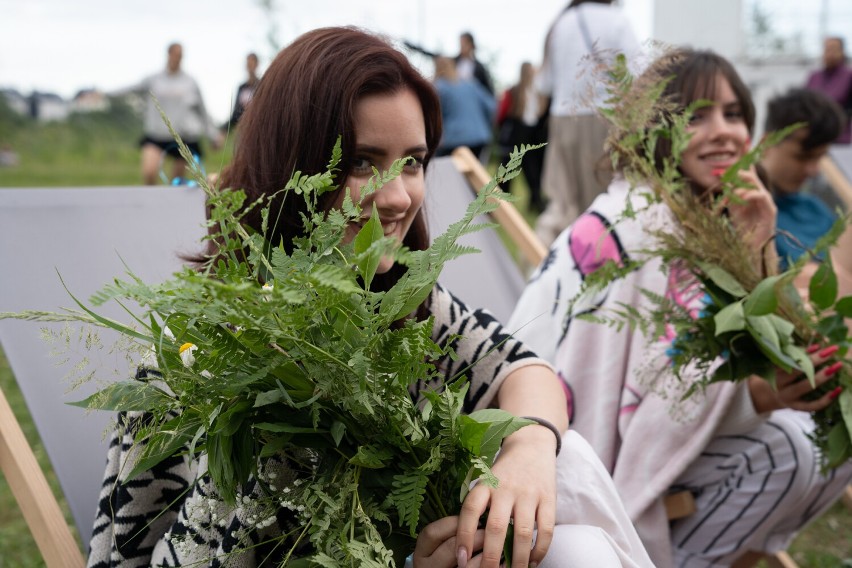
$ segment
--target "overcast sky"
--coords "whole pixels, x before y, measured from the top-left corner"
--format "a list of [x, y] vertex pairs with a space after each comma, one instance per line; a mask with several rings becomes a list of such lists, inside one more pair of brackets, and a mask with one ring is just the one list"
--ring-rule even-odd
[[[167, 44], [177, 40], [184, 44], [184, 69], [198, 80], [209, 111], [217, 123], [227, 118], [237, 85], [245, 79], [245, 55], [252, 50], [260, 55], [262, 69], [274, 54], [267, 37], [274, 26], [279, 44], [283, 46], [305, 31], [327, 25], [357, 25], [401, 39], [413, 40], [433, 50], [457, 54], [459, 33], [469, 29], [477, 39], [479, 57], [488, 64], [500, 87], [516, 82], [521, 61], [540, 62], [545, 33], [555, 16], [566, 6], [569, 0], [271, 0], [274, 7], [272, 17], [260, 7], [259, 0], [0, 0], [0, 87], [13, 87], [26, 94], [34, 90], [53, 92], [70, 99], [81, 88], [95, 88], [107, 91], [129, 86], [164, 68]], [[772, 16], [772, 27], [783, 36], [802, 35], [807, 54], [817, 56], [821, 32], [846, 34], [852, 27], [852, 2], [847, 0], [691, 0], [706, 11], [735, 2], [742, 3], [742, 21], [729, 24], [747, 28], [754, 5], [759, 5]], [[641, 41], [652, 34], [654, 0], [619, 0]], [[670, 25], [692, 27], [698, 32], [707, 24], [707, 17], [694, 17]], [[432, 74], [431, 63], [423, 58], [412, 57], [425, 73]]]
[[[331, 25], [355, 25], [424, 44], [428, 48], [454, 54], [458, 52], [458, 34], [469, 29], [477, 39], [480, 57], [491, 64], [493, 75], [504, 87], [516, 81], [521, 61], [539, 62], [545, 33], [554, 16], [568, 3], [563, 0], [273, 0], [275, 18], [270, 20], [256, 0], [0, 0], [0, 87], [13, 87], [26, 94], [33, 90], [50, 91], [70, 99], [80, 88], [96, 88], [107, 91], [134, 84], [165, 66], [167, 44], [179, 40], [184, 46], [183, 68], [199, 81], [208, 110], [217, 122], [226, 119], [236, 87], [245, 77], [245, 55], [252, 50], [260, 55], [263, 68], [273, 54], [268, 40], [270, 21], [275, 23], [279, 42], [282, 46], [309, 29]], [[640, 38], [649, 36], [651, 27], [650, 0], [622, 0], [622, 6], [630, 14]]]

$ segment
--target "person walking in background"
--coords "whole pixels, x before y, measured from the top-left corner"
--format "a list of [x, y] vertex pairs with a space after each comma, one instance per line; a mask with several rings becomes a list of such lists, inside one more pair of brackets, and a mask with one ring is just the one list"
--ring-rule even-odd
[[181, 137], [195, 157], [200, 160], [203, 154], [201, 146], [201, 140], [208, 136], [215, 149], [221, 145], [221, 135], [207, 113], [197, 81], [181, 69], [183, 52], [181, 43], [173, 43], [168, 46], [168, 56], [166, 68], [162, 71], [146, 78], [137, 85], [111, 93], [114, 97], [136, 92], [145, 99], [145, 109], [143, 117], [143, 137], [140, 143], [142, 149], [141, 164], [143, 182], [146, 186], [156, 184], [164, 153], [173, 158], [172, 179], [184, 178], [186, 164], [180, 155], [178, 147], [156, 105], [159, 104], [175, 131]]
[[824, 40], [823, 61], [823, 68], [812, 73], [809, 77], [806, 85], [808, 89], [819, 91], [825, 94], [839, 104], [846, 114], [843, 132], [835, 142], [841, 144], [849, 144], [852, 139], [852, 133], [850, 129], [850, 116], [852, 116], [852, 69], [847, 65], [843, 37], [829, 37]]
[[[534, 87], [535, 69], [530, 62], [524, 62], [521, 66], [519, 82], [504, 92], [497, 113], [497, 139], [501, 163], [506, 163], [513, 148], [525, 144], [529, 145], [547, 142], [546, 106], [548, 102], [538, 94]], [[539, 214], [545, 207], [541, 193], [541, 177], [544, 154], [544, 148], [526, 153], [522, 163], [522, 169], [529, 188], [529, 208]]]
[[472, 79], [476, 81], [481, 85], [493, 96], [494, 92], [493, 84], [489, 73], [483, 64], [477, 59], [475, 54], [476, 46], [473, 35], [469, 32], [463, 32], [460, 36], [460, 50], [459, 54], [455, 59], [456, 66], [459, 77], [463, 79]]
[[249, 103], [260, 80], [257, 73], [259, 63], [258, 56], [254, 53], [248, 53], [246, 60], [246, 68], [248, 75], [247, 81], [239, 85], [236, 96], [232, 113], [228, 121], [225, 125], [225, 130], [229, 131], [236, 127], [248, 103]]
[[456, 63], [450, 58], [440, 56], [435, 59], [435, 87], [440, 98], [444, 132], [437, 154], [441, 156], [450, 154], [458, 146], [468, 146], [476, 156], [480, 156], [484, 148], [491, 141], [493, 120], [496, 108], [496, 102], [492, 95], [476, 81], [459, 78]]
[[542, 68], [537, 78], [537, 87], [541, 93], [551, 98], [547, 146], [545, 151], [542, 187], [549, 204], [537, 222], [536, 232], [547, 246], [605, 189], [612, 175], [596, 168], [602, 156], [607, 126], [594, 110], [602, 104], [605, 96], [603, 83], [597, 80], [595, 69], [609, 64], [617, 53], [625, 53], [629, 58], [639, 52], [639, 43], [627, 19], [611, 0], [573, 0], [554, 22], [546, 38]]

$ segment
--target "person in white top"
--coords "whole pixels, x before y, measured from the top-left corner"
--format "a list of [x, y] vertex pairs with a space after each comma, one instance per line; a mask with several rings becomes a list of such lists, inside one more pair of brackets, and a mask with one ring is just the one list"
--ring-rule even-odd
[[595, 114], [595, 108], [604, 102], [603, 82], [597, 80], [601, 68], [609, 65], [617, 53], [624, 53], [630, 60], [638, 54], [640, 45], [626, 17], [610, 0], [573, 0], [556, 19], [547, 36], [542, 67], [537, 79], [537, 87], [542, 94], [551, 97], [548, 142], [545, 154], [542, 189], [549, 202], [537, 223], [536, 231], [545, 244], [549, 244], [605, 189], [611, 178], [610, 172], [596, 172], [596, 165], [602, 156], [607, 130], [605, 123]]
[[181, 157], [177, 145], [155, 104], [158, 103], [174, 129], [198, 159], [202, 157], [201, 140], [208, 136], [214, 148], [222, 144], [222, 136], [208, 115], [197, 82], [181, 69], [183, 51], [180, 43], [171, 43], [168, 48], [167, 67], [162, 71], [146, 78], [137, 85], [110, 93], [117, 96], [133, 93], [141, 95], [145, 101], [145, 109], [143, 117], [143, 137], [140, 143], [142, 149], [141, 166], [144, 185], [155, 185], [164, 156], [173, 157], [172, 180], [183, 179], [186, 164]]

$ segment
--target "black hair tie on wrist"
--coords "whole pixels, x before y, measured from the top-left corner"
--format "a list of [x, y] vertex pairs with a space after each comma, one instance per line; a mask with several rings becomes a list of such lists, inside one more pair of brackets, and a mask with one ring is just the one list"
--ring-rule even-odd
[[538, 417], [528, 416], [520, 417], [524, 419], [530, 420], [548, 429], [553, 433], [556, 438], [556, 455], [558, 456], [561, 450], [562, 442], [561, 435], [558, 429], [550, 422], [544, 419]]

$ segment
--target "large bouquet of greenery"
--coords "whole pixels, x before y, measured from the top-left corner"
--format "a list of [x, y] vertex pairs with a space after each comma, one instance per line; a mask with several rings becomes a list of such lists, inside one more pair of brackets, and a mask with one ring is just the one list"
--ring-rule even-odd
[[[663, 204], [670, 213], [671, 225], [648, 228], [656, 244], [621, 267], [611, 261], [587, 278], [581, 295], [601, 287], [655, 258], [667, 266], [677, 262], [694, 276], [706, 292], [704, 309], [697, 315], [669, 299], [649, 291], [642, 291], [652, 307], [648, 310], [622, 304], [609, 313], [596, 312], [582, 317], [617, 326], [627, 323], [641, 329], [650, 338], [673, 337], [666, 366], [683, 385], [687, 397], [716, 381], [740, 381], [756, 373], [774, 382], [777, 367], [788, 372], [800, 371], [813, 383], [815, 370], [806, 350], [811, 345], [839, 345], [842, 358], [850, 346], [845, 318], [852, 317], [852, 297], [838, 298], [838, 283], [827, 251], [846, 228], [849, 218], [841, 218], [811, 252], [781, 274], [773, 262], [758, 259], [722, 211], [727, 203], [738, 199], [732, 191], [741, 184], [738, 173], [755, 165], [763, 149], [782, 140], [800, 124], [770, 135], [722, 174], [718, 194], [699, 196], [692, 191], [678, 169], [682, 154], [689, 144], [688, 122], [694, 110], [711, 102], [698, 100], [683, 111], [662, 96], [670, 77], [647, 75], [638, 80], [631, 75], [622, 56], [609, 71], [609, 99], [602, 113], [612, 127], [608, 142], [614, 166], [619, 167], [633, 186], [650, 188], [623, 215], [633, 219], [642, 208]], [[823, 465], [832, 468], [852, 458], [852, 368], [846, 360], [834, 383], [816, 390], [815, 397], [842, 385], [839, 401], [816, 413], [814, 441], [822, 451]], [[792, 284], [807, 262], [824, 254], [825, 259], [810, 281], [806, 300]], [[660, 143], [672, 148], [665, 159], [656, 155]]]
[[[339, 143], [325, 173], [309, 176], [296, 172], [283, 191], [283, 199], [305, 199], [308, 213], [303, 216], [304, 232], [289, 254], [281, 244], [267, 241], [268, 227], [277, 220], [270, 199], [248, 204], [243, 191], [211, 188], [199, 171], [196, 177], [210, 199], [209, 239], [218, 244], [218, 253], [200, 269], [186, 268], [162, 284], [147, 284], [129, 272], [129, 279], [114, 281], [92, 297], [88, 305], [74, 298], [79, 308], [62, 314], [27, 312], [0, 317], [76, 321], [111, 328], [132, 339], [152, 360], [157, 378], [112, 383], [78, 405], [93, 409], [145, 412], [151, 420], [141, 421], [133, 435], [142, 450], [129, 478], [180, 452], [207, 456], [210, 475], [220, 496], [234, 507], [246, 505], [242, 488], [251, 477], [263, 487], [263, 497], [253, 503], [259, 527], [273, 518], [277, 506], [289, 507], [298, 514], [299, 530], [278, 537], [288, 551], [284, 565], [392, 566], [414, 550], [414, 537], [424, 524], [458, 511], [472, 480], [497, 484], [489, 469], [504, 437], [532, 422], [495, 409], [461, 414], [467, 386], [464, 376], [443, 377], [433, 362], [453, 352], [432, 340], [432, 319], [407, 318], [431, 293], [444, 263], [472, 250], [457, 243], [458, 238], [482, 227], [473, 222], [478, 215], [492, 211], [504, 197], [497, 184], [515, 177], [525, 148], [520, 149], [470, 205], [464, 216], [424, 251], [405, 250], [384, 234], [377, 216], [370, 217], [352, 243], [343, 243], [346, 226], [361, 218], [361, 208], [346, 195], [341, 208], [324, 214], [317, 206], [320, 195], [336, 188], [335, 171], [341, 157]], [[390, 255], [409, 269], [386, 293], [369, 290], [382, 255]], [[283, 457], [298, 465], [299, 480], [285, 487], [265, 473], [268, 460]], [[141, 306], [142, 312], [126, 310], [134, 322], [129, 325], [100, 316], [94, 309], [110, 301]], [[389, 172], [378, 172], [360, 195], [367, 195], [401, 172], [407, 160], [399, 160]], [[251, 208], [261, 208], [263, 224], [259, 233], [240, 223]], [[436, 382], [440, 386], [413, 397], [412, 389], [419, 381]], [[310, 550], [309, 557], [297, 558], [302, 550]]]

